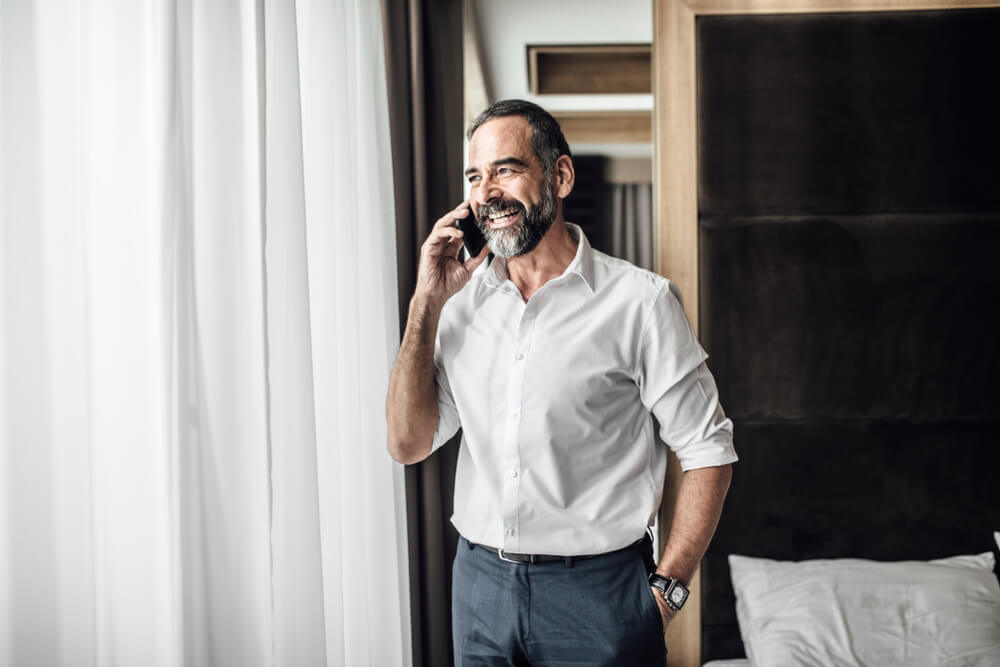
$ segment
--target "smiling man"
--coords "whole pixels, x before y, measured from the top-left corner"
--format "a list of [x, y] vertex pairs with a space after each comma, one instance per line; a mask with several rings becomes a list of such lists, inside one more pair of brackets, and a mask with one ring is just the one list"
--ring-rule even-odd
[[[562, 201], [574, 188], [573, 157], [556, 121], [536, 104], [508, 99], [486, 109], [468, 129], [470, 199], [439, 219], [422, 247], [416, 287], [401, 348], [392, 372], [387, 407], [390, 454], [402, 463], [420, 462], [462, 428], [452, 520], [461, 536], [453, 573], [453, 636], [456, 665], [664, 665], [664, 629], [685, 602], [688, 584], [715, 530], [736, 459], [730, 421], [725, 417], [703, 352], [685, 316], [677, 290], [669, 280], [592, 249], [580, 228], [563, 220]], [[684, 469], [671, 534], [655, 564], [648, 532], [661, 501], [668, 453], [654, 438], [653, 415], [659, 421], [661, 438], [675, 451]], [[471, 210], [488, 243], [477, 257], [461, 262], [462, 233], [454, 224]]]

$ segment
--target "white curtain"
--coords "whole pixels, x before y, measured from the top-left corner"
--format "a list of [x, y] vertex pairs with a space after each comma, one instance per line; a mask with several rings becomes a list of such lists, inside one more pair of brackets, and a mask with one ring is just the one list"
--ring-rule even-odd
[[380, 3], [362, 0], [0, 0], [0, 566], [0, 666], [211, 666], [405, 665], [411, 662], [402, 472], [385, 451], [384, 398], [398, 336], [393, 210]]

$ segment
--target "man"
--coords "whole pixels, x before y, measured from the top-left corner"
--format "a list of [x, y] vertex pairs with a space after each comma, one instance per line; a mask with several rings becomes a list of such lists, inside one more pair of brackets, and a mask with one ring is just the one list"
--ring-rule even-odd
[[[555, 119], [535, 104], [511, 99], [493, 104], [474, 121], [468, 132], [470, 199], [438, 220], [423, 247], [403, 342], [392, 372], [387, 403], [389, 451], [400, 463], [420, 462], [462, 428], [452, 520], [461, 536], [453, 574], [453, 638], [457, 665], [662, 665], [666, 661], [663, 632], [685, 600], [686, 588], [715, 530], [736, 458], [732, 443], [732, 426], [719, 405], [716, 387], [673, 285], [664, 278], [593, 250], [580, 229], [563, 220], [562, 201], [573, 189], [574, 171], [570, 150]], [[658, 418], [662, 438], [677, 454], [684, 472], [671, 532], [654, 573], [648, 530], [661, 500], [667, 454], [654, 440], [652, 414]], [[489, 245], [476, 257], [459, 261], [463, 234], [455, 224], [471, 210]]]

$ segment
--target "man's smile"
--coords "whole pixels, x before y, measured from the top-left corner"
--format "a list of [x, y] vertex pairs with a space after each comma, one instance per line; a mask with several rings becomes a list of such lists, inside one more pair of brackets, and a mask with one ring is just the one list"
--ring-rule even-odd
[[512, 208], [489, 215], [488, 224], [491, 229], [498, 229], [506, 227], [516, 223], [520, 218], [520, 213]]

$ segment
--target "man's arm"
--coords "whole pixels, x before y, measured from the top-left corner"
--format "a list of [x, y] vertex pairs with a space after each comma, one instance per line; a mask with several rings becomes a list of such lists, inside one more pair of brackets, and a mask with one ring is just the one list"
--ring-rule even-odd
[[422, 246], [416, 288], [411, 301], [407, 323], [402, 343], [391, 373], [387, 402], [388, 450], [394, 459], [405, 464], [420, 462], [430, 454], [438, 419], [438, 401], [434, 378], [434, 346], [440, 314], [445, 302], [468, 282], [474, 270], [485, 260], [489, 250], [486, 246], [479, 255], [463, 263], [458, 260], [462, 246], [462, 232], [453, 225], [469, 211], [464, 203], [437, 221], [428, 238]]
[[[732, 476], [732, 464], [688, 470], [682, 476], [669, 536], [656, 569], [661, 576], [677, 578], [686, 585], [690, 582], [715, 532]], [[669, 608], [657, 589], [654, 596], [660, 608], [665, 632], [668, 623], [677, 612]]]
[[416, 295], [411, 299], [406, 329], [399, 351], [391, 373], [387, 403], [388, 447], [391, 457], [405, 464], [420, 462], [431, 453], [432, 442], [438, 419], [438, 400], [435, 386], [433, 365], [435, 338], [442, 305]]

